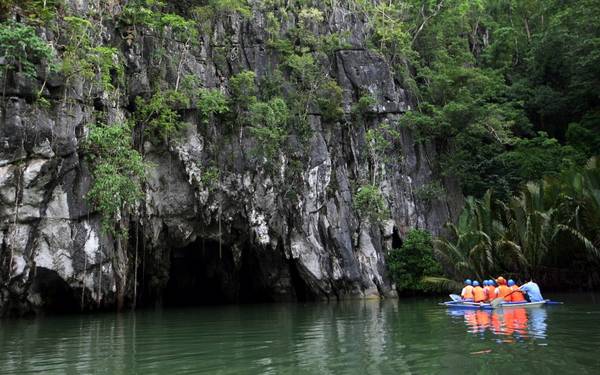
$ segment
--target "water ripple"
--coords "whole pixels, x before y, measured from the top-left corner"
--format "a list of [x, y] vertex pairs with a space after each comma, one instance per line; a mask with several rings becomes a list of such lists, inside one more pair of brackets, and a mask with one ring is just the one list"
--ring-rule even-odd
[[[307, 373], [324, 374], [451, 373], [458, 368], [463, 372], [479, 372], [488, 366], [493, 373], [522, 371], [546, 373], [593, 373], [591, 369], [600, 368], [599, 360], [592, 350], [582, 352], [581, 347], [596, 348], [600, 346], [600, 329], [595, 320], [599, 305], [575, 304], [533, 311], [515, 311], [501, 314], [447, 311], [430, 300], [411, 300], [396, 302], [352, 302], [331, 304], [235, 306], [180, 310], [148, 311], [119, 315], [105, 314], [48, 318], [30, 321], [18, 320], [0, 322], [0, 374], [7, 374], [189, 374], [205, 373], [224, 374], [254, 374]], [[511, 358], [509, 367], [503, 358]]]

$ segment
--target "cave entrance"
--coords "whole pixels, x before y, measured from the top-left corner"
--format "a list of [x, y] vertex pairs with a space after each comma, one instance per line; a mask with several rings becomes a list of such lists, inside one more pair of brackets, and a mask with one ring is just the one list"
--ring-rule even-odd
[[232, 287], [234, 264], [231, 249], [223, 246], [219, 255], [219, 242], [206, 240], [199, 240], [185, 247], [172, 250], [168, 283], [164, 292], [163, 301], [166, 306], [194, 306], [229, 303], [235, 301]]
[[219, 251], [219, 245], [217, 241], [201, 239], [183, 248], [171, 250], [171, 257], [169, 279], [163, 295], [163, 303], [165, 307], [196, 306], [239, 303], [273, 302], [272, 290], [265, 286], [260, 260], [252, 249], [243, 249], [239, 268], [235, 264], [232, 249], [224, 244]]
[[40, 295], [43, 305], [44, 312], [53, 313], [66, 313], [79, 311], [79, 304], [75, 291], [66, 281], [61, 278], [57, 272], [43, 267], [37, 267], [35, 271], [35, 276], [31, 287], [31, 291]]

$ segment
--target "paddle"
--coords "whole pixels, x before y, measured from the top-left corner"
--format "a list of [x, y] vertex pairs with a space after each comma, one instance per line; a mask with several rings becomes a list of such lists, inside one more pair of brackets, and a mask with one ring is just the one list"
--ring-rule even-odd
[[518, 291], [520, 291], [520, 289], [516, 289], [505, 296], [496, 298], [491, 302], [491, 307], [493, 308], [497, 308], [504, 300], [504, 298], [509, 296]]

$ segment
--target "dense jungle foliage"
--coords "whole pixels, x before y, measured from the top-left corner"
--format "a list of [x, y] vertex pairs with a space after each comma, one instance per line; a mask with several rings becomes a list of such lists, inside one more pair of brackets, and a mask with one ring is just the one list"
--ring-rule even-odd
[[566, 170], [555, 176], [548, 176], [536, 181], [529, 182], [521, 187], [518, 193], [507, 200], [500, 199], [493, 189], [489, 189], [481, 199], [467, 197], [463, 211], [456, 223], [448, 223], [449, 236], [431, 240], [420, 229], [409, 232], [401, 248], [392, 250], [387, 257], [391, 277], [395, 280], [399, 292], [433, 292], [460, 289], [459, 281], [468, 278], [481, 280], [500, 275], [522, 281], [532, 278], [548, 288], [561, 289], [591, 289], [600, 283], [600, 169], [600, 160], [595, 156], [581, 169]]
[[440, 260], [448, 274], [456, 281], [467, 277], [482, 279], [501, 274], [522, 280], [532, 278], [547, 286], [558, 288], [591, 288], [599, 283], [600, 250], [600, 163], [598, 158], [592, 158], [582, 171], [565, 171], [558, 175], [527, 184], [520, 189], [519, 193], [506, 202], [498, 199], [492, 189], [488, 190], [482, 199], [467, 198], [465, 208], [456, 224], [449, 224], [452, 236], [448, 239], [437, 239], [434, 244], [436, 257]]
[[597, 53], [600, 41], [600, 6], [595, 1], [528, 1], [494, 0], [460, 1], [401, 1], [372, 6], [365, 0], [364, 8], [374, 28], [373, 46], [386, 54], [405, 87], [410, 87], [416, 108], [406, 116], [405, 123], [415, 128], [423, 138], [434, 138], [446, 153], [439, 166], [444, 174], [459, 177], [465, 194], [480, 198], [491, 187], [501, 199], [508, 199], [523, 183], [582, 165], [600, 150], [599, 96], [596, 89], [600, 83], [600, 57]]
[[[533, 277], [549, 286], [586, 288], [600, 283], [599, 263], [600, 191], [597, 159], [587, 160], [600, 152], [600, 96], [596, 88], [600, 86], [600, 56], [597, 52], [600, 42], [600, 4], [593, 1], [535, 1], [484, 0], [480, 1], [411, 1], [375, 6], [380, 11], [373, 13], [381, 50], [394, 51], [389, 60], [395, 63], [399, 78], [411, 89], [417, 108], [405, 116], [406, 124], [413, 127], [425, 139], [433, 139], [445, 152], [439, 164], [441, 173], [459, 178], [467, 199], [464, 210], [457, 224], [450, 224], [451, 238], [435, 240], [435, 254], [449, 277], [457, 281], [465, 277], [487, 278], [502, 272], [521, 279]], [[453, 286], [438, 276], [428, 280], [437, 285]], [[414, 284], [414, 289], [421, 289], [420, 282]]]
[[[454, 279], [469, 276], [485, 278], [501, 271], [540, 278], [557, 285], [567, 276], [591, 286], [599, 284], [598, 251], [600, 247], [600, 188], [597, 163], [600, 141], [600, 4], [593, 0], [425, 0], [390, 1], [355, 0], [342, 2], [367, 26], [367, 47], [385, 57], [393, 70], [398, 85], [408, 90], [412, 108], [397, 124], [382, 124], [366, 131], [373, 163], [387, 159], [400, 126], [415, 130], [418, 142], [434, 144], [441, 156], [435, 163], [437, 175], [458, 178], [467, 199], [465, 209], [458, 223], [450, 225], [451, 238], [434, 240], [436, 257], [446, 275]], [[279, 151], [285, 148], [291, 135], [305, 143], [309, 133], [308, 116], [316, 107], [327, 124], [361, 123], [373, 101], [368, 95], [362, 96], [349, 116], [343, 112], [341, 87], [327, 73], [330, 56], [348, 44], [344, 34], [317, 35], [312, 30], [325, 22], [337, 0], [268, 0], [250, 3], [244, 0], [190, 0], [176, 3], [153, 0], [125, 0], [114, 19], [128, 44], [140, 28], [153, 31], [164, 50], [154, 58], [157, 75], [165, 66], [168, 43], [178, 43], [181, 53], [171, 57], [180, 67], [183, 54], [198, 43], [198, 35], [212, 33], [216, 18], [234, 15], [250, 20], [256, 10], [265, 14], [270, 49], [282, 59], [271, 78], [258, 79], [250, 70], [230, 77], [228, 92], [205, 87], [177, 69], [177, 78], [167, 87], [157, 84], [146, 97], [135, 97], [132, 118], [110, 125], [101, 111], [91, 134], [95, 183], [88, 198], [103, 215], [106, 228], [119, 229], [118, 218], [135, 210], [144, 179], [143, 140], [166, 144], [185, 127], [181, 114], [194, 105], [209, 130], [220, 121], [227, 123], [232, 134], [250, 134], [260, 142], [253, 152], [266, 170], [277, 171]], [[48, 71], [59, 71], [67, 81], [81, 78], [89, 89], [88, 100], [121, 101], [125, 71], [121, 45], [105, 45], [99, 37], [106, 14], [92, 14], [86, 19], [71, 14], [60, 0], [0, 0], [0, 53], [5, 86], [8, 74], [20, 73], [43, 80]], [[420, 250], [428, 240], [410, 233], [402, 248], [390, 252], [391, 271], [401, 289], [423, 290], [422, 277], [431, 270], [429, 250]], [[356, 208], [364, 219], [379, 222], [388, 215], [375, 173], [368, 180], [356, 182]], [[435, 199], [444, 191], [443, 183], [433, 182], [416, 193], [423, 201]], [[227, 167], [217, 162], [207, 170], [206, 184], [214, 183]], [[59, 43], [50, 46], [39, 34], [41, 25], [56, 31]], [[303, 156], [294, 156], [289, 182], [302, 167]], [[226, 45], [214, 44], [214, 60], [224, 59]], [[409, 280], [402, 276], [406, 267], [420, 269]], [[37, 100], [40, 105], [49, 105], [41, 87]], [[101, 195], [102, 186], [125, 190]], [[117, 155], [102, 147], [118, 142]], [[112, 166], [125, 158], [136, 162], [129, 165]], [[422, 252], [422, 264], [409, 265]], [[131, 133], [132, 142], [117, 139]]]

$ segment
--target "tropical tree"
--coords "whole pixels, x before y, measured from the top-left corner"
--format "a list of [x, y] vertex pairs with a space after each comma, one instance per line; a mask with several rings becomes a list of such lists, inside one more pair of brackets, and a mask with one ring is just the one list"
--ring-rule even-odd
[[556, 208], [546, 208], [544, 204], [544, 190], [539, 183], [528, 183], [523, 189], [520, 196], [511, 198], [509, 203], [505, 208], [505, 219], [508, 225], [507, 235], [518, 244], [518, 249], [521, 256], [521, 266], [527, 270], [528, 275], [535, 278], [543, 261], [555, 243], [559, 228], [558, 216]]
[[505, 268], [510, 264], [512, 259], [521, 259], [518, 245], [506, 237], [507, 228], [500, 219], [498, 205], [494, 199], [492, 190], [488, 190], [481, 200], [477, 200], [472, 197], [467, 197], [465, 207], [456, 224], [448, 223], [448, 227], [451, 233], [451, 240], [440, 238], [434, 242], [436, 255], [444, 265], [449, 275], [455, 278], [472, 277], [485, 278]]
[[[600, 171], [597, 158], [592, 158], [584, 170], [564, 172], [556, 177], [549, 177], [537, 182], [531, 182], [523, 186], [518, 196], [513, 196], [507, 203], [494, 199], [492, 191], [488, 191], [480, 201], [470, 196], [466, 200], [465, 207], [456, 224], [449, 223], [450, 238], [439, 238], [434, 241], [436, 257], [442, 262], [446, 275], [455, 280], [465, 277], [485, 278], [500, 273], [512, 273], [539, 279], [547, 269], [566, 270], [580, 275], [587, 274], [592, 278], [600, 277], [597, 271], [592, 271], [600, 258]], [[430, 278], [432, 282], [448, 282], [439, 278]]]
[[557, 178], [548, 178], [544, 180], [544, 187], [547, 195], [552, 195], [561, 221], [585, 237], [580, 240], [581, 248], [590, 259], [596, 259], [600, 257], [598, 250], [600, 246], [600, 165], [598, 157], [591, 158], [583, 170], [566, 172]]
[[[583, 249], [593, 256], [599, 255], [597, 249], [576, 224], [579, 215], [580, 207], [573, 207], [566, 209], [565, 204], [570, 204], [575, 200], [564, 191], [556, 195], [557, 189], [547, 181], [529, 183], [523, 188], [519, 197], [513, 197], [508, 206], [510, 211], [506, 216], [508, 231], [507, 236], [517, 243], [523, 260], [522, 267], [529, 277], [538, 278], [543, 267], [550, 263], [552, 259], [561, 259], [572, 255], [572, 249]], [[560, 241], [561, 237], [570, 243], [566, 246]], [[552, 197], [546, 197], [547, 192], [555, 193]]]

